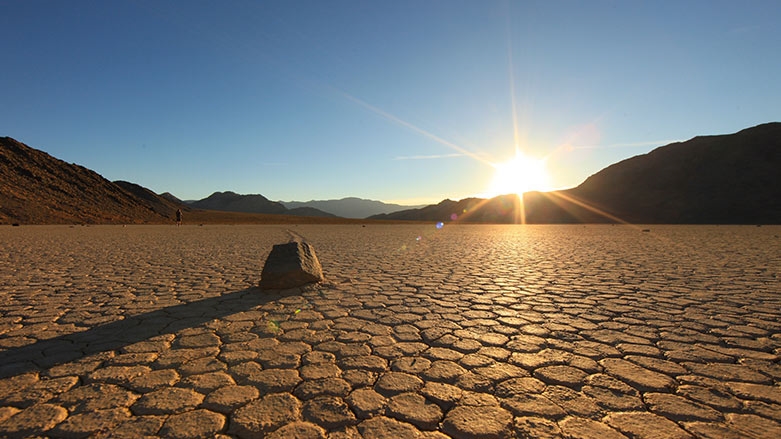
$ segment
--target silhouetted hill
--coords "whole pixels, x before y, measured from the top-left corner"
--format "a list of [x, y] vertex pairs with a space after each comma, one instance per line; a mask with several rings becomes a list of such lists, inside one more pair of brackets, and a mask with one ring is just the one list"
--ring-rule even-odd
[[339, 218], [339, 217], [330, 213], [322, 211], [318, 209], [311, 207], [299, 207], [297, 208], [290, 209], [285, 213], [288, 215], [314, 217]]
[[503, 195], [488, 199], [478, 198], [469, 198], [456, 201], [447, 199], [435, 205], [431, 205], [420, 209], [412, 209], [394, 213], [371, 216], [370, 219], [385, 220], [403, 220], [414, 221], [447, 222], [453, 221], [467, 223], [512, 224], [523, 223], [525, 218], [526, 223], [555, 223], [605, 222], [604, 218], [563, 198], [562, 192], [543, 193], [539, 192], [528, 192], [523, 195], [524, 204], [522, 206], [517, 195]]
[[[148, 189], [134, 183], [123, 181], [114, 181], [114, 183], [143, 202], [149, 208], [155, 212], [167, 218], [174, 218], [176, 210], [180, 209], [187, 211], [191, 209], [183, 203], [173, 201], [163, 194], [159, 195]], [[175, 200], [179, 200], [169, 194], [167, 194]]]
[[175, 196], [169, 192], [165, 192], [159, 195], [159, 196], [168, 200], [177, 205], [182, 205], [186, 207], [187, 203]]
[[284, 213], [287, 209], [279, 203], [271, 201], [260, 194], [242, 195], [229, 191], [224, 192], [215, 192], [206, 198], [190, 203], [191, 207], [202, 209], [239, 212], [256, 213], [268, 213], [279, 214]]
[[612, 165], [590, 177], [582, 184], [571, 191], [572, 195], [614, 215], [633, 222], [676, 223], [781, 223], [781, 123], [768, 123], [727, 135], [699, 136], [683, 143], [674, 143]]
[[70, 164], [28, 146], [9, 137], [0, 137], [0, 215], [0, 223], [17, 223], [32, 224], [55, 223], [129, 223], [159, 222], [164, 219], [151, 208], [130, 193], [91, 170], [75, 164]]
[[353, 197], [346, 197], [348, 198], [325, 200], [313, 200], [305, 202], [293, 201], [287, 202], [281, 201], [282, 204], [289, 209], [301, 207], [309, 207], [333, 214], [340, 217], [349, 218], [366, 218], [370, 216], [386, 213], [390, 213], [404, 210], [424, 207], [423, 205], [413, 206], [406, 206], [397, 204], [385, 203], [380, 201], [364, 199]]
[[455, 201], [448, 199], [442, 201], [435, 205], [431, 205], [419, 208], [408, 209], [387, 214], [382, 214], [371, 216], [370, 219], [387, 219], [402, 220], [425, 221], [431, 221], [435, 222], [452, 220], [452, 215], [458, 215], [466, 210], [471, 211], [475, 205], [479, 204], [483, 200], [478, 198], [469, 198], [459, 201]]
[[721, 224], [781, 223], [781, 123], [769, 123], [728, 135], [700, 136], [685, 142], [674, 143], [612, 165], [593, 175], [575, 189], [545, 193], [532, 192], [524, 194], [522, 205], [515, 196], [502, 196], [486, 200], [472, 198], [456, 202], [447, 199], [437, 205], [372, 217], [376, 219], [439, 221], [449, 221], [454, 213], [463, 222], [516, 223], [524, 216], [526, 223], [599, 223], [603, 222]]
[[288, 210], [282, 203], [271, 201], [262, 195], [258, 194], [241, 195], [230, 191], [225, 192], [216, 192], [204, 199], [189, 203], [191, 207], [195, 208], [222, 211], [271, 214], [282, 214], [302, 216], [310, 216], [333, 217], [334, 215], [312, 208], [303, 208]]

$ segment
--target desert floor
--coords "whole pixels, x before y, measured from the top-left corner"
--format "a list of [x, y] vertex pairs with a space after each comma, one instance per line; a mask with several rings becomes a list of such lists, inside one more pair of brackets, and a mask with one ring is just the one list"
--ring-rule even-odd
[[[572, 437], [577, 438], [781, 438], [781, 226], [583, 226], [367, 225], [351, 225], [137, 226], [0, 226], [0, 437], [93, 437], [448, 438]], [[265, 259], [274, 244], [301, 238], [314, 246], [327, 279], [324, 283], [286, 291], [264, 291], [256, 288]]]

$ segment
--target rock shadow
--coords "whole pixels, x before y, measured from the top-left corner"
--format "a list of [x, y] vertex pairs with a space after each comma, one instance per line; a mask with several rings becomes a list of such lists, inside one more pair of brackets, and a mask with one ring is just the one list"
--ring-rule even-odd
[[81, 332], [77, 332], [39, 341], [25, 346], [13, 347], [0, 351], [0, 356], [3, 360], [0, 366], [0, 379], [27, 372], [45, 370], [54, 366], [75, 361], [91, 355], [106, 351], [118, 350], [128, 345], [146, 340], [152, 337], [202, 325], [210, 321], [240, 312], [246, 311], [286, 296], [300, 294], [300, 289], [268, 291], [255, 287], [217, 296], [176, 305], [149, 312], [127, 316], [123, 319], [96, 326]]

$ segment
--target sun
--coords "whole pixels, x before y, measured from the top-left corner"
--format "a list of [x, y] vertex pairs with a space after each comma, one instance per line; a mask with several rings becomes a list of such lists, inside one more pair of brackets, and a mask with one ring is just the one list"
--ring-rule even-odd
[[516, 194], [521, 195], [526, 192], [535, 191], [547, 191], [551, 190], [550, 176], [547, 169], [547, 160], [530, 157], [520, 152], [516, 152], [515, 156], [506, 162], [491, 165], [496, 169], [489, 191], [493, 195], [512, 194]]

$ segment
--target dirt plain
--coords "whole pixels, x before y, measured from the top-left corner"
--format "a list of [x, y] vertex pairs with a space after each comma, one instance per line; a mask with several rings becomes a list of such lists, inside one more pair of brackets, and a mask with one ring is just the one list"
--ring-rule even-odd
[[[781, 438], [781, 226], [598, 226], [356, 225], [29, 226], [0, 228], [0, 436], [4, 437], [447, 438], [567, 437], [572, 438]], [[300, 238], [314, 245], [327, 281], [285, 292], [256, 289], [264, 260], [274, 244]]]

